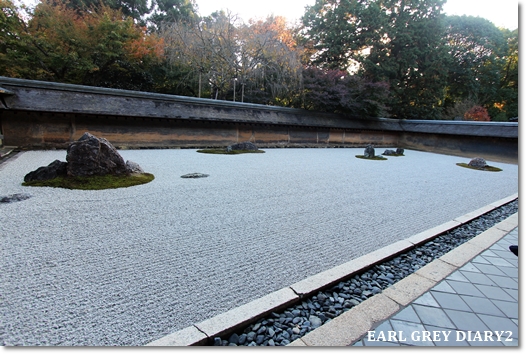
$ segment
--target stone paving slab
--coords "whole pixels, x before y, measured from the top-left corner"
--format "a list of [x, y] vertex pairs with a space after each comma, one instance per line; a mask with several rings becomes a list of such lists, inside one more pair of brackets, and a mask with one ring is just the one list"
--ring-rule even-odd
[[[515, 229], [502, 235], [491, 232], [500, 228], [497, 224], [487, 233], [497, 235], [490, 246], [475, 257], [471, 257], [464, 265], [445, 277], [426, 293], [415, 299], [394, 316], [386, 317], [384, 321], [366, 330], [359, 341], [352, 341], [348, 343], [357, 346], [465, 346], [491, 347], [496, 346], [519, 346], [519, 312], [518, 297], [509, 296], [511, 291], [518, 291], [518, 273], [509, 276], [504, 270], [497, 274], [489, 274], [479, 267], [491, 265], [494, 269], [492, 273], [507, 269], [518, 269], [518, 259], [510, 252], [515, 262], [503, 262], [496, 265], [488, 263], [487, 259], [504, 259], [495, 256], [495, 251], [506, 249], [513, 244], [518, 244], [518, 226], [516, 214], [499, 225], [515, 223]], [[482, 234], [475, 238], [473, 243], [467, 242], [458, 248], [472, 247], [479, 237], [483, 238], [486, 236]], [[458, 256], [470, 257], [468, 252], [461, 252]], [[505, 259], [511, 259], [507, 253]], [[352, 326], [351, 321], [345, 326]]]

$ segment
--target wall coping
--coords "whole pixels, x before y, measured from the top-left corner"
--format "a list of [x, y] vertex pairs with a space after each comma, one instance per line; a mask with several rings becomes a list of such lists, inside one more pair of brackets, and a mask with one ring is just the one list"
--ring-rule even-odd
[[[409, 120], [386, 118], [363, 119], [337, 114], [274, 106], [154, 93], [77, 85], [11, 78], [0, 76], [0, 95], [3, 101], [0, 105], [0, 109], [13, 110], [67, 113], [75, 113], [169, 119], [220, 121], [225, 122], [265, 124], [343, 129], [379, 130], [383, 131], [438, 134], [477, 136], [518, 139], [518, 122], [488, 122], [425, 120]], [[195, 115], [191, 114], [200, 111]]]

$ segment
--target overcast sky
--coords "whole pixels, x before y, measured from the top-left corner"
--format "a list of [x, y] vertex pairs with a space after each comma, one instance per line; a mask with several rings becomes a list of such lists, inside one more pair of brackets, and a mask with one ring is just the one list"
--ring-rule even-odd
[[[215, 11], [223, 9], [228, 9], [237, 14], [245, 21], [251, 18], [265, 18], [271, 14], [283, 16], [287, 18], [291, 21], [298, 19], [304, 14], [306, 6], [311, 6], [315, 4], [316, 0], [267, 0], [259, 1], [237, 0], [196, 0], [199, 7], [200, 14], [205, 16]], [[498, 26], [513, 29], [518, 28], [518, 4], [522, 4], [523, 1], [508, 0], [448, 0], [444, 7], [445, 13], [453, 15], [462, 15], [479, 16], [488, 19]]]

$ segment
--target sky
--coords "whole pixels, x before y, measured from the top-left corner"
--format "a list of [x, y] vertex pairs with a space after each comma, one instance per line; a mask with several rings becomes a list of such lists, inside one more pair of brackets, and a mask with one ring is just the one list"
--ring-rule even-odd
[[[206, 16], [217, 10], [228, 9], [233, 13], [238, 14], [242, 19], [246, 21], [251, 18], [264, 18], [272, 14], [286, 17], [291, 23], [298, 19], [304, 14], [306, 6], [311, 6], [315, 4], [316, 0], [267, 0], [259, 1], [237, 0], [196, 0], [201, 15]], [[508, 28], [512, 30], [518, 28], [518, 20], [519, 16], [518, 3], [522, 5], [523, 1], [511, 0], [448, 0], [444, 7], [444, 12], [449, 15], [462, 15], [477, 16], [485, 18], [493, 22], [496, 26]]]
[[[285, 17], [292, 23], [301, 18], [305, 11], [305, 7], [314, 5], [316, 0], [215, 0], [195, 0], [199, 8], [199, 12], [202, 16], [206, 16], [217, 10], [228, 10], [237, 15], [246, 22], [251, 18], [259, 18], [263, 19], [272, 14]], [[518, 28], [519, 18], [519, 3], [521, 7], [526, 0], [448, 0], [444, 6], [444, 12], [448, 15], [462, 15], [477, 16], [485, 18], [489, 20], [499, 27], [504, 27], [513, 30]], [[15, 2], [22, 2], [28, 4], [34, 4], [38, 0], [15, 0]]]

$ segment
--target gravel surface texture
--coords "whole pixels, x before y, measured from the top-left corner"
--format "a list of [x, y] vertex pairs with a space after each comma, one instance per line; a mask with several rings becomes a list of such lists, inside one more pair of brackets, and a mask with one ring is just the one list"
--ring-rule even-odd
[[[406, 150], [404, 157], [391, 157], [386, 161], [370, 161], [356, 158], [364, 149], [267, 149], [265, 154], [227, 155], [198, 154], [195, 150], [120, 150], [124, 159], [136, 162], [146, 171], [155, 175], [155, 180], [145, 185], [113, 190], [85, 191], [20, 186], [25, 174], [56, 159], [65, 160], [66, 151], [42, 151], [26, 152], [0, 166], [0, 198], [20, 193], [30, 194], [31, 198], [9, 203], [0, 203], [1, 268], [0, 345], [142, 345], [275, 291], [308, 277], [497, 201], [518, 191], [518, 166], [488, 161], [490, 165], [501, 168], [502, 172], [477, 171], [455, 166], [459, 162], [469, 162], [472, 156], [464, 158]], [[208, 173], [208, 178], [179, 178], [188, 173]]]
[[442, 234], [420, 246], [375, 266], [359, 274], [354, 275], [351, 279], [340, 282], [329, 289], [322, 290], [315, 295], [304, 299], [299, 303], [280, 312], [274, 312], [270, 315], [248, 326], [242, 331], [230, 334], [224, 338], [218, 337], [214, 338], [213, 346], [285, 346], [343, 313], [413, 273], [422, 267], [485, 231], [518, 211], [518, 199], [478, 218]]

